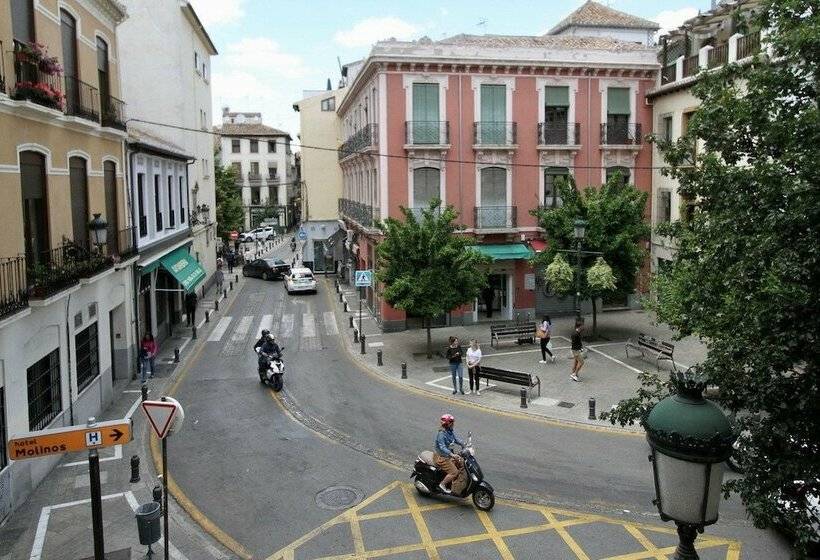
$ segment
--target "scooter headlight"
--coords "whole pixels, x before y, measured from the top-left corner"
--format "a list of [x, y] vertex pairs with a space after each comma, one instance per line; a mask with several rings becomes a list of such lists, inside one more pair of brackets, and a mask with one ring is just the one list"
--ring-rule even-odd
[[474, 482], [478, 482], [478, 478], [477, 475], [473, 474], [472, 473], [471, 477]]

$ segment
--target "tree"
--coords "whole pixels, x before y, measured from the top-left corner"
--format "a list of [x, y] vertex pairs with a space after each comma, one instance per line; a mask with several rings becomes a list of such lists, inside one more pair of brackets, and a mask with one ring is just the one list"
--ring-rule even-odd
[[[619, 295], [624, 296], [633, 290], [637, 273], [646, 256], [639, 243], [649, 236], [650, 230], [643, 219], [647, 194], [626, 183], [616, 174], [602, 187], [587, 187], [583, 192], [579, 192], [572, 181], [559, 181], [557, 186], [562, 198], [562, 206], [555, 208], [544, 208], [533, 211], [543, 228], [550, 243], [547, 249], [533, 258], [532, 263], [534, 267], [546, 267], [546, 281], [557, 294], [574, 294], [576, 289], [574, 280], [575, 268], [561, 256], [561, 250], [571, 251], [567, 258], [574, 262], [576, 241], [574, 237], [574, 223], [576, 219], [583, 219], [587, 222], [585, 238], [582, 243], [582, 250], [602, 253], [602, 262], [597, 261], [589, 268], [581, 267], [581, 300], [591, 299], [593, 306], [593, 334], [597, 335], [597, 311], [596, 298], [608, 295]], [[549, 265], [556, 262], [559, 257], [563, 262], [561, 273], [565, 276], [562, 281], [550, 277]], [[572, 271], [571, 281], [567, 281], [568, 270]]]
[[227, 166], [223, 167], [215, 165], [215, 190], [217, 234], [222, 240], [228, 240], [230, 231], [242, 229], [244, 222], [244, 211], [240, 192], [236, 185], [233, 168]]
[[471, 238], [457, 233], [459, 228], [454, 223], [458, 216], [453, 207], [449, 205], [442, 209], [440, 201], [434, 199], [418, 218], [412, 211], [402, 207], [404, 221], [389, 218], [379, 226], [386, 237], [378, 247], [378, 258], [377, 279], [384, 284], [383, 296], [386, 302], [395, 308], [404, 310], [411, 315], [421, 317], [427, 330], [427, 357], [432, 358], [431, 329], [432, 318], [473, 301], [487, 282], [486, 274], [481, 271], [488, 259], [476, 251], [469, 249], [474, 242]]
[[[670, 176], [678, 180], [680, 193], [692, 206], [687, 218], [658, 231], [674, 238], [678, 252], [670, 267], [654, 279], [654, 308], [660, 321], [670, 324], [681, 336], [696, 335], [708, 344], [707, 358], [694, 369], [719, 388], [718, 400], [736, 419], [740, 435], [737, 460], [744, 469], [744, 477], [724, 483], [725, 492], [738, 492], [758, 527], [784, 525], [797, 535], [797, 549], [801, 555], [812, 532], [806, 506], [808, 497], [820, 495], [820, 404], [819, 383], [820, 279], [820, 207], [818, 162], [820, 158], [820, 13], [814, 0], [768, 0], [751, 28], [769, 28], [767, 45], [772, 57], [761, 55], [748, 65], [731, 65], [719, 71], [703, 73], [692, 91], [702, 102], [685, 136], [673, 143], [659, 142]], [[620, 404], [608, 418], [621, 424], [643, 421], [654, 403], [669, 394], [669, 386], [650, 379], [641, 394]]]

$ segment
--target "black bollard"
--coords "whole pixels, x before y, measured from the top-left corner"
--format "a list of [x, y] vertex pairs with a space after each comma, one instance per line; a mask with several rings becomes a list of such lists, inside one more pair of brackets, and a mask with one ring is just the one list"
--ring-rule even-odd
[[148, 397], [148, 388], [147, 383], [143, 383], [141, 387], [141, 399], [142, 401], [146, 401]]
[[231, 280], [229, 283], [229, 290], [232, 290], [233, 288], [233, 283]]
[[402, 362], [401, 365], [401, 379], [407, 379], [407, 366], [406, 362]]
[[344, 312], [349, 312], [349, 308], [348, 303], [347, 301], [344, 301]]
[[214, 301], [214, 310], [217, 311], [219, 310], [219, 301], [220, 300], [216, 299]]
[[193, 326], [192, 329], [192, 339], [195, 340], [197, 339], [197, 330], [196, 326]]
[[163, 493], [162, 488], [160, 485], [156, 485], [152, 490], [152, 497], [153, 501], [161, 505], [162, 503], [162, 495]]
[[344, 296], [340, 289], [339, 294], [339, 302], [343, 302]]
[[235, 280], [238, 285], [239, 282], [239, 276], [237, 273], [235, 276]]
[[139, 475], [140, 461], [139, 456], [133, 455], [130, 460], [131, 474], [130, 483], [135, 483], [140, 481], [140, 473]]
[[354, 326], [354, 319], [352, 315], [349, 318], [349, 328], [353, 328]]
[[520, 408], [528, 408], [527, 397], [527, 389], [522, 387], [520, 390], [520, 400], [521, 398]]
[[174, 348], [174, 362], [172, 363], [179, 363], [179, 360], [180, 352], [179, 348]]
[[205, 310], [205, 322], [208, 323], [210, 322], [210, 312], [209, 310]]
[[366, 340], [366, 336], [362, 333], [360, 336], [360, 344], [361, 342], [360, 352], [363, 356], [366, 352], [365, 345]]
[[353, 339], [354, 343], [358, 343], [359, 341], [359, 333], [358, 329], [354, 329], [353, 332]]
[[590, 397], [588, 402], [589, 410], [589, 414], [588, 419], [591, 420], [595, 420], [596, 418], [596, 399], [592, 397]]
[[227, 298], [227, 289], [224, 289], [223, 292], [223, 299], [226, 298]]
[[383, 354], [381, 349], [378, 349], [377, 352], [377, 364], [378, 366], [382, 366], [383, 364]]

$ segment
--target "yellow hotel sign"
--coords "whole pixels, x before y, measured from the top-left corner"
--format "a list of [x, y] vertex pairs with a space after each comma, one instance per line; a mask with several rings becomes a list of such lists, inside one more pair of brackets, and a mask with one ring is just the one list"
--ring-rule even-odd
[[86, 425], [79, 425], [27, 433], [13, 436], [8, 442], [8, 455], [11, 460], [18, 460], [36, 458], [56, 454], [102, 448], [130, 442], [132, 438], [132, 423], [130, 419], [122, 419]]

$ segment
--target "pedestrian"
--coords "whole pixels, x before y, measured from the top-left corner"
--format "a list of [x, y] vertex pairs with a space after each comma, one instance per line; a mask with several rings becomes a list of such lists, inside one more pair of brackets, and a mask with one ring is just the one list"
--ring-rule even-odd
[[187, 293], [185, 297], [184, 302], [187, 320], [187, 327], [195, 326], [195, 315], [198, 297], [193, 289], [192, 291]]
[[538, 328], [536, 334], [540, 341], [540, 348], [542, 357], [541, 364], [547, 363], [547, 354], [549, 354], [552, 362], [555, 363], [555, 357], [552, 351], [551, 338], [551, 330], [552, 326], [550, 317], [546, 314]]
[[146, 333], [142, 339], [140, 351], [140, 371], [141, 383], [145, 383], [147, 378], [153, 378], [155, 371], [155, 358], [158, 351], [157, 344], [153, 337], [150, 333]]
[[476, 395], [480, 396], [480, 382], [479, 378], [480, 372], [480, 363], [482, 355], [477, 339], [472, 339], [466, 353], [466, 361], [468, 370], [469, 384], [470, 390], [466, 393], [468, 394], [472, 393], [475, 380], [475, 391]]
[[449, 363], [449, 367], [451, 374], [453, 386], [453, 394], [459, 392], [464, 395], [463, 384], [462, 353], [459, 344], [459, 338], [450, 335], [449, 340], [449, 345], [446, 354]]
[[583, 345], [581, 336], [582, 326], [581, 322], [576, 322], [575, 330], [571, 338], [571, 346], [573, 358], [573, 365], [571, 375], [571, 379], [576, 382], [580, 381], [578, 375], [584, 364]]
[[243, 255], [243, 259], [245, 263], [249, 263], [251, 259], [251, 253], [249, 249], [247, 248], [246, 248]]
[[233, 249], [230, 249], [226, 256], [226, 261], [228, 266], [228, 270], [229, 274], [233, 274], [233, 268], [235, 264], [236, 254]]
[[219, 294], [223, 292], [224, 277], [224, 273], [223, 273], [221, 264], [219, 264], [216, 271], [215, 275], [215, 279], [217, 287], [217, 299]]

